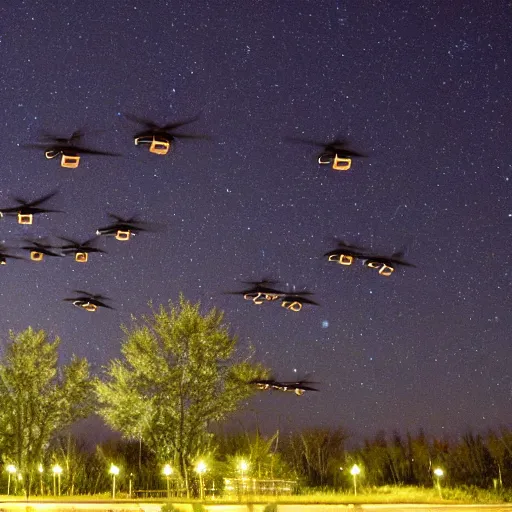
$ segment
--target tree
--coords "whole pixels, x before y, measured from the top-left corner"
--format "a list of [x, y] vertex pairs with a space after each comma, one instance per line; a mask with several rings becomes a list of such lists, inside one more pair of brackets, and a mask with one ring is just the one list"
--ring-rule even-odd
[[30, 327], [18, 334], [10, 332], [10, 341], [0, 365], [0, 443], [6, 456], [13, 462], [24, 477], [26, 494], [30, 494], [33, 474], [43, 459], [43, 454], [53, 435], [77, 420], [88, 415], [92, 404], [92, 387], [89, 381], [89, 367], [86, 360], [74, 357], [60, 372], [57, 366], [60, 339], [50, 342], [45, 331], [34, 331]]
[[236, 356], [237, 339], [229, 334], [228, 326], [223, 324], [223, 314], [215, 308], [202, 316], [199, 304], [191, 304], [181, 296], [178, 305], [170, 302], [167, 309], [162, 305], [149, 316], [143, 316], [141, 320], [133, 319], [132, 328], [122, 327], [126, 337], [121, 349], [122, 359], [113, 360], [107, 369], [105, 381], [97, 380], [96, 387], [102, 416], [107, 424], [128, 439], [143, 439], [161, 462], [174, 462], [182, 477], [189, 496], [189, 475], [194, 457], [200, 454], [207, 444], [209, 424], [225, 419], [227, 414], [236, 410], [242, 401], [254, 393], [254, 388], [247, 384], [252, 379], [266, 376], [266, 372], [261, 365], [252, 364], [249, 360], [237, 361]]

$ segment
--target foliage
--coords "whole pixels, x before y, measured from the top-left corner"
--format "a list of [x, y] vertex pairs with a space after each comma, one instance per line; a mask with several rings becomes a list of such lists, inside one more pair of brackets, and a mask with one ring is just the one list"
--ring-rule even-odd
[[45, 331], [35, 331], [30, 328], [17, 334], [10, 332], [10, 341], [0, 365], [0, 444], [7, 460], [13, 463], [24, 476], [26, 493], [30, 493], [32, 479], [37, 467], [43, 460], [43, 454], [52, 436], [76, 420], [90, 413], [92, 402], [92, 388], [89, 382], [89, 367], [86, 360], [74, 357], [60, 372], [57, 366], [59, 339], [50, 342]]
[[145, 316], [140, 320], [134, 319], [132, 328], [124, 327], [125, 340], [121, 348], [123, 359], [111, 361], [105, 381], [97, 381], [96, 388], [100, 406], [100, 412], [107, 424], [129, 439], [142, 438], [162, 463], [172, 461], [179, 470], [188, 491], [192, 460], [207, 447], [209, 425], [225, 418], [227, 414], [236, 410], [242, 401], [253, 393], [253, 388], [246, 382], [266, 374], [263, 368], [248, 361], [235, 360], [237, 340], [229, 334], [227, 326], [223, 324], [223, 314], [214, 309], [202, 316], [199, 304], [191, 304], [181, 296], [178, 305], [170, 303], [168, 310], [162, 305], [149, 316]]

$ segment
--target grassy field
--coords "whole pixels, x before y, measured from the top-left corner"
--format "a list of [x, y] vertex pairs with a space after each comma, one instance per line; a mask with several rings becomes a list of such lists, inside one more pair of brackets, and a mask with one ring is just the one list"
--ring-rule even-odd
[[[416, 503], [433, 504], [496, 504], [512, 502], [512, 491], [506, 490], [498, 491], [485, 490], [471, 487], [463, 488], [441, 488], [441, 496], [437, 489], [432, 488], [400, 487], [387, 486], [376, 488], [360, 488], [356, 496], [351, 492], [325, 492], [305, 491], [301, 494], [289, 496], [257, 496], [245, 495], [228, 498], [222, 497], [207, 497], [203, 503], [207, 504], [222, 503], [254, 503], [267, 504], [271, 503], [286, 504], [348, 504], [353, 503], [380, 504], [393, 503], [412, 504]], [[35, 501], [111, 501], [111, 494], [107, 493], [99, 495], [86, 495], [49, 497], [32, 496], [31, 499]], [[185, 503], [198, 503], [199, 500], [180, 498], [173, 498], [169, 500], [160, 498], [129, 499], [125, 493], [117, 493], [115, 502], [136, 502]], [[24, 497], [4, 496], [5, 501], [11, 501], [24, 500]]]

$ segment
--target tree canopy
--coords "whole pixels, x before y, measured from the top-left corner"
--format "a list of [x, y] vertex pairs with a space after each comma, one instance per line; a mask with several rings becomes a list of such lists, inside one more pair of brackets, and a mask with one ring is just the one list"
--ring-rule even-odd
[[108, 425], [128, 439], [141, 438], [157, 455], [161, 461], [172, 461], [180, 471], [188, 491], [188, 474], [193, 460], [207, 444], [209, 424], [224, 419], [255, 391], [248, 383], [252, 379], [267, 375], [262, 365], [252, 363], [249, 358], [242, 360], [237, 352], [237, 338], [229, 334], [229, 327], [223, 323], [223, 314], [215, 308], [202, 315], [199, 304], [192, 304], [181, 297], [178, 304], [169, 303], [167, 308], [162, 305], [148, 316], [144, 316], [139, 320], [134, 318], [132, 327], [124, 327], [125, 339], [121, 348], [122, 358], [112, 361], [107, 369], [106, 378], [98, 381], [96, 387], [101, 414]]
[[89, 366], [86, 360], [73, 357], [70, 363], [59, 371], [58, 366], [58, 349], [60, 341], [57, 337], [52, 343], [44, 331], [34, 331], [31, 327], [17, 334], [10, 331], [10, 342], [0, 363], [0, 441], [5, 457], [13, 463], [24, 476], [26, 493], [30, 491], [31, 476], [43, 459], [43, 453], [53, 435], [78, 419], [86, 416], [91, 412], [92, 396], [92, 386], [89, 381]]

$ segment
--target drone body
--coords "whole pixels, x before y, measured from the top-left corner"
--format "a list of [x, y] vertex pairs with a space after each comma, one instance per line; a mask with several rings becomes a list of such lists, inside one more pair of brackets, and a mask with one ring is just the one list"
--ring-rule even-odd
[[22, 247], [22, 249], [28, 251], [30, 255], [30, 259], [35, 262], [43, 261], [44, 256], [57, 257], [63, 257], [63, 254], [55, 251], [56, 248], [51, 245], [41, 242], [34, 241], [30, 240], [25, 240], [30, 244]]
[[244, 284], [254, 285], [251, 288], [237, 292], [227, 292], [231, 294], [243, 295], [244, 300], [251, 301], [256, 305], [261, 305], [267, 302], [271, 302], [276, 300], [283, 296], [283, 292], [270, 287], [270, 285], [276, 284], [278, 283], [272, 281], [262, 280], [263, 281], [251, 282], [244, 282]]
[[75, 290], [75, 293], [80, 294], [76, 297], [72, 298], [67, 298], [63, 299], [64, 301], [71, 302], [73, 306], [84, 310], [88, 312], [96, 312], [99, 308], [114, 309], [103, 301], [110, 299], [101, 295], [93, 295], [88, 292], [80, 290]]
[[102, 228], [98, 228], [95, 235], [102, 236], [111, 236], [120, 241], [127, 241], [140, 232], [148, 231], [148, 228], [143, 227], [143, 223], [132, 218], [127, 219], [111, 214], [108, 215], [116, 221], [116, 222], [108, 226]]
[[38, 144], [24, 145], [23, 147], [31, 149], [43, 149], [45, 157], [48, 160], [60, 157], [60, 166], [64, 168], [73, 169], [78, 168], [81, 159], [80, 155], [83, 154], [107, 156], [119, 156], [118, 154], [94, 150], [78, 145], [79, 141], [83, 137], [83, 133], [79, 131], [75, 131], [69, 138], [56, 137], [48, 134], [45, 138], [49, 142], [46, 144]]
[[308, 385], [312, 383], [305, 380], [293, 382], [282, 381], [278, 381], [273, 379], [255, 379], [257, 380], [250, 381], [249, 384], [254, 384], [260, 390], [276, 390], [284, 392], [294, 392], [297, 396], [301, 396], [307, 391], [319, 391], [319, 390]]
[[414, 267], [414, 265], [403, 260], [402, 257], [404, 252], [396, 252], [390, 257], [374, 255], [376, 256], [368, 256], [366, 260], [364, 261], [364, 265], [369, 268], [378, 270], [379, 275], [386, 277], [390, 277], [398, 266], [403, 266]]
[[43, 197], [30, 202], [28, 202], [20, 198], [14, 198], [18, 205], [14, 207], [2, 209], [1, 210], [0, 216], [16, 216], [19, 224], [27, 225], [31, 225], [33, 222], [34, 215], [45, 213], [53, 213], [60, 212], [59, 210], [55, 210], [40, 208], [39, 206], [46, 202], [57, 193], [53, 192]]
[[366, 258], [365, 254], [361, 252], [363, 249], [358, 247], [347, 244], [339, 239], [337, 248], [324, 254], [324, 257], [327, 257], [328, 261], [337, 263], [346, 266], [352, 265], [356, 258]]
[[159, 125], [150, 120], [139, 118], [135, 116], [127, 114], [126, 117], [133, 122], [138, 124], [144, 126], [144, 129], [134, 135], [134, 144], [138, 146], [148, 146], [149, 152], [158, 155], [166, 155], [172, 148], [176, 139], [203, 139], [206, 137], [195, 135], [191, 135], [175, 133], [176, 129], [191, 123], [197, 120], [199, 115], [190, 120], [162, 125]]
[[312, 294], [309, 292], [299, 292], [297, 293], [288, 293], [284, 295], [281, 299], [281, 306], [286, 309], [293, 312], [297, 312], [301, 311], [304, 305], [319, 305], [314, 301], [305, 297]]
[[91, 245], [95, 240], [94, 238], [90, 239], [85, 242], [81, 243], [64, 237], [59, 237], [65, 241], [69, 244], [61, 247], [64, 255], [69, 255], [74, 254], [76, 262], [82, 263], [86, 263], [88, 259], [90, 253], [103, 253], [106, 252]]
[[297, 138], [291, 138], [291, 142], [306, 143], [323, 149], [317, 157], [318, 164], [323, 165], [331, 165], [334, 171], [348, 171], [351, 167], [353, 158], [365, 157], [367, 156], [348, 148], [348, 142], [342, 139], [337, 139], [327, 143]]

